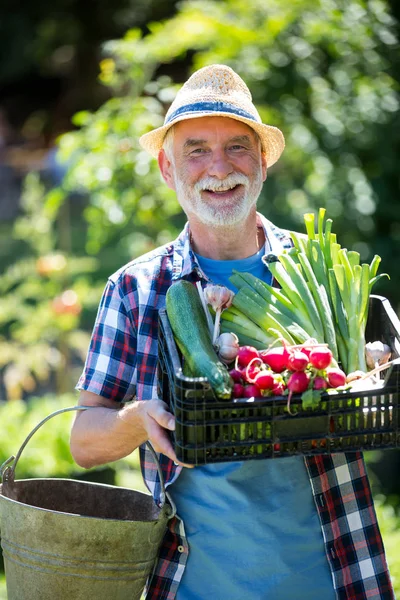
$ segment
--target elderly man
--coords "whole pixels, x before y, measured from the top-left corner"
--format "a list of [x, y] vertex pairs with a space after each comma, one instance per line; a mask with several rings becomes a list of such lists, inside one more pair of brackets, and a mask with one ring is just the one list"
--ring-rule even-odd
[[178, 462], [167, 431], [174, 429], [174, 418], [163, 401], [157, 398], [156, 378], [158, 309], [165, 307], [165, 295], [170, 285], [182, 278], [193, 281], [222, 283], [232, 288], [229, 279], [233, 269], [251, 272], [269, 283], [272, 277], [262, 259], [269, 251], [278, 254], [291, 244], [286, 231], [278, 229], [256, 211], [256, 204], [269, 167], [277, 161], [284, 148], [284, 137], [278, 129], [262, 123], [243, 80], [227, 66], [214, 65], [198, 70], [179, 91], [168, 112], [163, 126], [141, 137], [140, 144], [156, 158], [165, 183], [175, 191], [189, 222], [175, 241], [129, 263], [109, 278], [99, 309], [85, 367], [77, 386], [81, 390], [80, 404], [98, 406], [98, 410], [78, 414], [71, 434], [71, 449], [77, 463], [88, 468], [125, 457], [139, 446], [143, 476], [156, 501], [160, 499], [160, 482], [151, 457], [143, 445], [148, 439], [157, 452], [170, 494], [177, 506], [177, 517], [171, 521], [159, 554], [159, 559], [147, 587], [147, 598], [189, 600], [274, 600], [387, 599], [394, 598], [363, 460], [360, 453], [226, 463], [191, 468]]

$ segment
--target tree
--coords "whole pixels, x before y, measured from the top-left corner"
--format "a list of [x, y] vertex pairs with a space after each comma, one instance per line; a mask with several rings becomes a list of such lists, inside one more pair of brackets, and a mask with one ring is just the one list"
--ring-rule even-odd
[[[108, 244], [126, 245], [134, 252], [140, 248], [128, 245], [134, 232], [146, 237], [148, 245], [159, 243], [181, 223], [176, 202], [160, 181], [154, 162], [140, 149], [137, 140], [142, 133], [159, 125], [177, 87], [167, 72], [180, 68], [180, 84], [193, 69], [215, 62], [227, 63], [240, 73], [249, 85], [264, 122], [278, 125], [286, 135], [287, 147], [282, 159], [271, 170], [259, 207], [278, 225], [301, 228], [303, 213], [325, 205], [344, 246], [360, 251], [362, 259], [369, 260], [376, 251], [383, 257], [383, 270], [389, 270], [392, 257], [399, 257], [400, 222], [394, 201], [398, 182], [396, 163], [399, 124], [396, 74], [397, 62], [396, 23], [384, 1], [300, 0], [288, 3], [255, 1], [250, 8], [243, 0], [207, 1], [184, 1], [175, 16], [163, 22], [148, 25], [149, 33], [143, 37], [138, 29], [129, 31], [123, 39], [106, 44], [109, 56], [101, 62], [101, 80], [114, 90], [114, 96], [95, 113], [79, 113], [74, 122], [81, 127], [79, 132], [68, 134], [61, 139], [61, 155], [72, 162], [66, 185], [70, 190], [83, 187], [90, 192], [90, 204], [86, 214], [89, 224], [88, 250], [93, 253]], [[394, 284], [382, 284], [381, 292], [398, 302], [400, 298]], [[149, 215], [158, 215], [149, 226]]]

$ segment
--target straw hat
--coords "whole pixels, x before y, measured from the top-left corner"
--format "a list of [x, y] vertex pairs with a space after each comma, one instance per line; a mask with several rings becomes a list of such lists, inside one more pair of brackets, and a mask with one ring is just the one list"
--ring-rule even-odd
[[257, 110], [252, 101], [251, 93], [244, 82], [230, 67], [216, 64], [204, 67], [193, 74], [178, 92], [165, 117], [164, 125], [140, 137], [139, 142], [143, 148], [156, 158], [162, 146], [164, 138], [170, 127], [180, 121], [208, 116], [219, 116], [228, 117], [245, 123], [257, 132], [266, 155], [268, 167], [273, 165], [279, 158], [284, 149], [285, 143], [283, 134], [279, 129], [273, 126], [263, 124]]

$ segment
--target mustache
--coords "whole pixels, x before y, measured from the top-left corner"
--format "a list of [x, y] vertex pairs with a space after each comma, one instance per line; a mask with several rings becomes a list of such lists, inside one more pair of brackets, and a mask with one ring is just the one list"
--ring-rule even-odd
[[219, 191], [229, 188], [233, 188], [237, 185], [248, 185], [249, 182], [248, 177], [240, 173], [234, 173], [229, 175], [224, 179], [222, 180], [211, 177], [204, 177], [194, 185], [196, 191], [199, 192], [206, 190]]

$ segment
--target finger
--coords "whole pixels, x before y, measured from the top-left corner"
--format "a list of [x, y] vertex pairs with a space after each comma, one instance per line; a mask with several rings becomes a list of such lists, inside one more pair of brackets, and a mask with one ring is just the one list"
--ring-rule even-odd
[[188, 468], [193, 468], [194, 465], [190, 465], [179, 461], [177, 457], [172, 444], [167, 434], [158, 424], [153, 418], [149, 416], [148, 421], [148, 426], [147, 430], [149, 435], [149, 440], [150, 440], [155, 451], [163, 454], [169, 457], [177, 465]]
[[151, 416], [148, 416], [147, 422], [147, 426], [148, 438], [156, 452], [159, 452], [168, 456], [172, 460], [176, 462], [177, 458], [171, 442], [167, 433]]
[[162, 401], [150, 401], [147, 412], [149, 416], [153, 418], [160, 426], [172, 431], [175, 430], [175, 418], [173, 414], [169, 411], [166, 404]]

